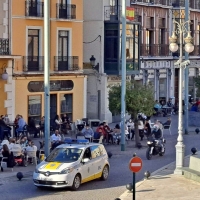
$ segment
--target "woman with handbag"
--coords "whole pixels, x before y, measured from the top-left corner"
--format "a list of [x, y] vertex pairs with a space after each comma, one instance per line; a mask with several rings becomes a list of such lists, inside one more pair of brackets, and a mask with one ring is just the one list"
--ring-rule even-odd
[[[3, 157], [5, 157], [7, 158], [2, 161], [7, 163], [7, 167], [9, 168], [13, 168], [15, 164], [13, 153], [11, 152], [6, 144], [4, 144], [3, 147], [2, 153]], [[1, 171], [3, 171], [3, 169], [2, 162], [1, 163]]]

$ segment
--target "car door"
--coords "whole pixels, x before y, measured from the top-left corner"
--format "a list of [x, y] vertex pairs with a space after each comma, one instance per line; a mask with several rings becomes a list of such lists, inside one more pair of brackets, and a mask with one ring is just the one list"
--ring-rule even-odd
[[103, 164], [104, 164], [103, 159], [103, 154], [101, 152], [100, 145], [95, 145], [90, 147], [92, 156], [93, 164], [93, 170], [95, 175], [95, 179], [98, 178], [100, 178], [102, 173], [103, 167], [104, 167]]
[[81, 163], [82, 167], [81, 165], [81, 173], [82, 179], [82, 183], [87, 182], [94, 179], [95, 178], [94, 174], [93, 165], [93, 160], [91, 155], [91, 151], [89, 147], [87, 148], [86, 148], [83, 155], [82, 160], [83, 162], [83, 159], [88, 158], [89, 160], [89, 161], [84, 163], [84, 162]]

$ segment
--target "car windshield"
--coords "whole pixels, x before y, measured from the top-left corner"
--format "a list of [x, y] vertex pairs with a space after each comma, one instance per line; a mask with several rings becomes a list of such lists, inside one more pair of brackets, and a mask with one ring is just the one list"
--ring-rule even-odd
[[82, 152], [82, 149], [74, 148], [58, 148], [54, 149], [46, 159], [45, 161], [48, 162], [58, 162], [69, 163], [74, 162], [78, 160]]

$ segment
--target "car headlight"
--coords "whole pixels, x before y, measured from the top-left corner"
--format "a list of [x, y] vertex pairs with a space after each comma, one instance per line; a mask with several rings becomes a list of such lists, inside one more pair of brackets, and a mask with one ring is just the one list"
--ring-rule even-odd
[[67, 174], [71, 173], [74, 169], [72, 166], [71, 168], [67, 168], [62, 170], [60, 173], [61, 174]]
[[154, 142], [150, 141], [147, 141], [147, 144], [152, 144]]

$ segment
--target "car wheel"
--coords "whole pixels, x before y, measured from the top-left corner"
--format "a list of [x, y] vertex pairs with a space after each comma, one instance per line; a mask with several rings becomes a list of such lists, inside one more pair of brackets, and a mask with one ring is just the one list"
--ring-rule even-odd
[[102, 173], [101, 180], [107, 180], [109, 173], [109, 168], [107, 164], [103, 169]]
[[77, 190], [78, 190], [81, 184], [81, 178], [79, 174], [77, 174], [74, 179], [72, 187], [72, 190], [76, 191]]

